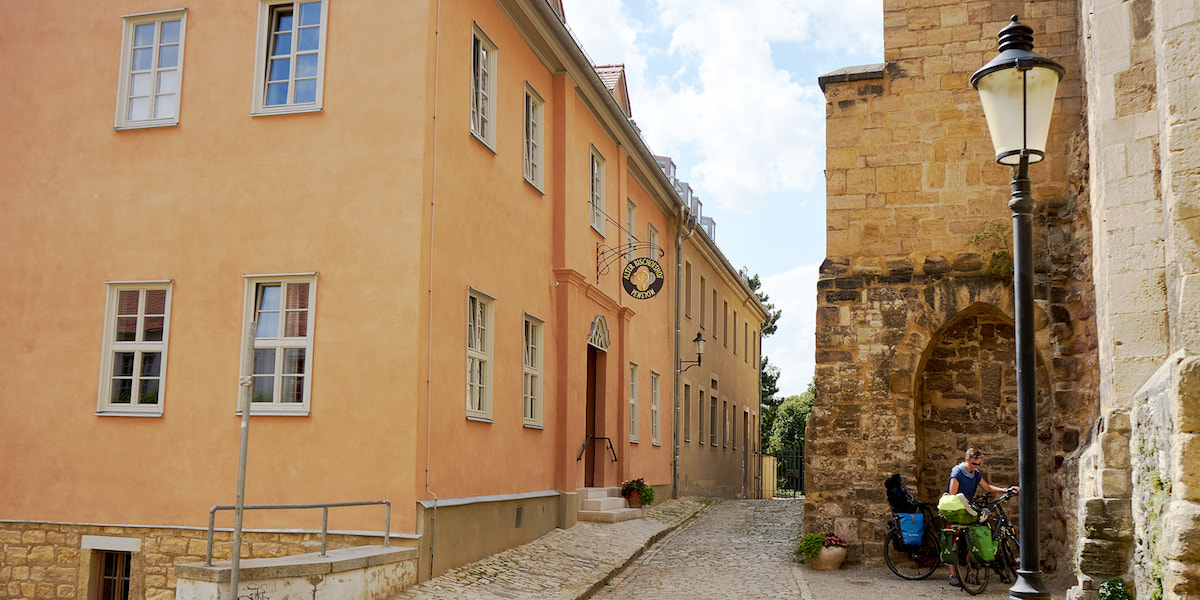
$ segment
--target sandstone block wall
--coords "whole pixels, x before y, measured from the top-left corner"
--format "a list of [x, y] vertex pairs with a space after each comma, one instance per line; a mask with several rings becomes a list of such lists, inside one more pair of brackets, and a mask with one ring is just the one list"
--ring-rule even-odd
[[[827, 256], [818, 286], [816, 396], [808, 437], [806, 531], [834, 531], [853, 541], [851, 559], [879, 559], [888, 512], [881, 481], [892, 472], [901, 472], [926, 500], [942, 492], [948, 472], [968, 446], [979, 445], [988, 453], [988, 478], [1000, 484], [1015, 481], [1015, 439], [1011, 275], [989, 270], [989, 254], [1008, 249], [1010, 169], [997, 165], [976, 92], [968, 84], [969, 75], [996, 54], [996, 34], [1014, 13], [1034, 29], [1036, 50], [1061, 62], [1068, 72], [1059, 88], [1046, 161], [1034, 166], [1036, 285], [1040, 460], [1042, 473], [1044, 559], [1051, 570], [1064, 566], [1075, 538], [1076, 464], [1097, 414], [1098, 344], [1092, 270], [1087, 134], [1081, 118], [1084, 99], [1079, 70], [1077, 5], [1072, 0], [957, 2], [938, 0], [884, 0], [885, 64], [837, 71], [821, 79], [827, 102]], [[971, 239], [998, 224], [1000, 234], [979, 244]]]
[[[91, 576], [93, 550], [81, 548], [83, 536], [106, 536], [138, 539], [140, 547], [131, 557], [130, 598], [167, 599], [174, 598], [176, 585], [175, 564], [204, 562], [207, 545], [207, 530], [124, 527], [16, 522], [0, 522], [0, 597], [12, 599], [86, 599], [95, 583]], [[320, 533], [282, 533], [244, 532], [242, 541], [244, 558], [268, 558], [320, 551]], [[339, 535], [329, 535], [328, 548], [343, 548], [380, 543], [379, 537]], [[229, 560], [232, 552], [232, 532], [219, 530], [214, 536], [214, 560]]]
[[1079, 534], [1078, 584], [1068, 595], [1073, 598], [1096, 598], [1098, 582], [1119, 577], [1130, 583], [1138, 598], [1200, 598], [1200, 491], [1200, 452], [1195, 443], [1200, 430], [1200, 277], [1200, 130], [1200, 82], [1196, 77], [1200, 52], [1200, 15], [1195, 2], [1171, 0], [1083, 0], [1084, 66], [1090, 92], [1087, 114], [1092, 161], [1090, 180], [1094, 205], [1096, 260], [1094, 265], [1100, 345], [1100, 400], [1104, 413], [1080, 471], [1079, 507], [1084, 525]]

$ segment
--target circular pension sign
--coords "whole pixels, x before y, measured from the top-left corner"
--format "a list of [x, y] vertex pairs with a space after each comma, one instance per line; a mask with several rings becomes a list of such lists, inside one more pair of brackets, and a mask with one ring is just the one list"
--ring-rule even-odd
[[658, 262], [650, 258], [633, 258], [625, 267], [622, 273], [622, 281], [625, 291], [631, 296], [637, 299], [649, 299], [656, 295], [661, 289], [665, 280], [663, 271]]

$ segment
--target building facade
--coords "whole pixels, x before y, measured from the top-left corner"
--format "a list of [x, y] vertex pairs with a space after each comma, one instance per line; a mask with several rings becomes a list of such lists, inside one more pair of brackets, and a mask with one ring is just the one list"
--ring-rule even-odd
[[[1042, 567], [1067, 579], [1078, 573], [1074, 597], [1094, 597], [1100, 581], [1121, 577], [1136, 584], [1138, 597], [1192, 597], [1198, 592], [1194, 556], [1200, 545], [1192, 480], [1200, 466], [1189, 447], [1196, 406], [1192, 381], [1194, 315], [1196, 238], [1187, 192], [1195, 183], [1195, 86], [1181, 67], [1197, 47], [1195, 7], [1191, 3], [1046, 1], [955, 4], [898, 1], [884, 4], [885, 64], [837, 70], [821, 79], [827, 102], [828, 244], [818, 290], [816, 401], [810, 425], [806, 528], [833, 531], [855, 541], [860, 558], [878, 560], [888, 511], [881, 481], [891, 473], [903, 473], [924, 500], [936, 499], [967, 446], [984, 450], [989, 482], [1016, 483], [1015, 388], [1011, 265], [1002, 263], [1009, 249], [1008, 169], [996, 165], [979, 101], [967, 78], [996, 53], [996, 34], [1014, 13], [1034, 29], [1035, 50], [1063, 64], [1067, 72], [1058, 88], [1046, 159], [1030, 170], [1035, 201], [1035, 279]], [[847, 482], [834, 474], [860, 472], [864, 480]]]
[[[391, 500], [393, 542], [417, 548], [420, 579], [575, 523], [579, 489], [643, 477], [667, 496], [685, 468], [729, 484], [704, 488], [735, 495], [747, 477], [728, 451], [676, 460], [677, 280], [666, 275], [657, 295], [627, 293], [623, 273], [634, 257], [655, 257], [667, 275], [685, 260], [721, 283], [720, 296], [740, 308], [741, 326], [755, 331], [763, 313], [710, 238], [699, 250], [675, 243], [690, 211], [629, 120], [628, 101], [618, 102], [564, 27], [561, 6], [538, 0], [405, 5], [319, 0], [304, 2], [213, 0], [182, 8], [140, 0], [116, 0], [69, 7], [56, 2], [0, 8], [1, 65], [22, 90], [5, 96], [0, 176], [3, 180], [4, 328], [14, 342], [4, 348], [6, 417], [0, 427], [0, 588], [7, 597], [173, 597], [176, 563], [203, 561], [208, 510], [233, 501], [239, 453], [239, 395], [244, 388], [251, 405], [246, 502], [258, 504]], [[319, 545], [320, 512], [248, 512], [243, 557], [269, 557], [312, 551]], [[752, 357], [705, 363], [732, 402], [729, 421], [757, 424], [757, 346]], [[374, 507], [331, 510], [332, 547], [380, 542], [384, 511]], [[228, 513], [220, 513], [214, 555], [231, 555]], [[71, 33], [73, 60], [54, 50], [52, 30]]]

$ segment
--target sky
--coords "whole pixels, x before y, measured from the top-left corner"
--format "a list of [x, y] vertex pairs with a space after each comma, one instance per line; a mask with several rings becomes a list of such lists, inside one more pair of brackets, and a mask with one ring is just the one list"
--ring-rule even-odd
[[653, 154], [673, 157], [679, 178], [689, 183], [702, 202], [704, 215], [716, 219], [716, 242], [731, 264], [759, 275], [770, 302], [783, 311], [777, 332], [763, 341], [763, 354], [780, 369], [780, 396], [798, 395], [807, 389], [814, 370], [814, 326], [818, 269], [825, 256], [824, 131], [825, 102], [817, 78], [838, 68], [883, 62], [882, 0], [563, 0], [567, 26], [595, 65], [624, 64], [633, 118]]

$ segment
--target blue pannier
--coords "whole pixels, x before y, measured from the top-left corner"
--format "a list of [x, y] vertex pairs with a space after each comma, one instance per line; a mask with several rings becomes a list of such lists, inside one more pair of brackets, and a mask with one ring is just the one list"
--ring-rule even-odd
[[921, 545], [924, 532], [924, 514], [920, 513], [902, 513], [898, 515], [903, 543], [907, 545]]

